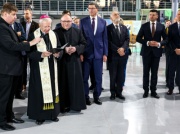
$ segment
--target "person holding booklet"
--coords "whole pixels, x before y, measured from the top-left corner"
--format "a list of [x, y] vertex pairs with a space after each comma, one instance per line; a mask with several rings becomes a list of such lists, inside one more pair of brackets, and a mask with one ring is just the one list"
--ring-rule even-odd
[[62, 51], [55, 53], [52, 52], [53, 48], [58, 48], [62, 47], [55, 33], [51, 30], [51, 26], [52, 20], [47, 15], [43, 15], [40, 17], [39, 24], [41, 26], [30, 35], [28, 40], [31, 40], [36, 37], [42, 37], [42, 41], [35, 45], [37, 46], [32, 47], [30, 52], [27, 54], [30, 60], [30, 70], [31, 68], [30, 75], [29, 85], [28, 100], [28, 106], [27, 115], [28, 115], [30, 119], [32, 119], [36, 120], [36, 125], [40, 125], [46, 120], [51, 120], [55, 122], [60, 121], [57, 117], [60, 111], [59, 104], [59, 90], [57, 70], [58, 70], [57, 66], [57, 62], [61, 57], [63, 53], [63, 51]]
[[54, 30], [57, 34], [60, 42], [63, 45], [68, 43], [68, 44], [64, 49], [64, 53], [61, 60], [59, 62], [59, 74], [60, 96], [60, 103], [61, 111], [62, 113], [67, 112], [71, 110], [79, 112], [82, 110], [86, 109], [86, 105], [85, 98], [83, 80], [80, 56], [84, 51], [85, 45], [86, 45], [86, 41], [83, 36], [82, 32], [79, 29], [72, 27], [72, 18], [67, 14], [66, 14], [61, 17], [61, 27]]

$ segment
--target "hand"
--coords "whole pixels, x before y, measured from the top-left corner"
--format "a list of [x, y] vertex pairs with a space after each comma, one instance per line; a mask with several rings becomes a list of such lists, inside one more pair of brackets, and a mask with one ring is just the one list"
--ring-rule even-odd
[[84, 60], [84, 56], [82, 55], [80, 55], [80, 61], [83, 62]]
[[17, 35], [20, 36], [21, 36], [21, 31], [17, 32]]
[[50, 56], [52, 53], [48, 52], [50, 51], [48, 51], [42, 52], [41, 58], [42, 56], [42, 58]]
[[117, 51], [120, 56], [124, 56], [125, 54], [124, 47], [123, 49], [122, 47], [117, 50]]
[[30, 44], [30, 46], [32, 46], [40, 42], [42, 40], [40, 39], [42, 38], [38, 37], [29, 42]]
[[180, 49], [177, 49], [176, 47], [175, 52], [177, 55], [180, 55]]
[[76, 51], [76, 47], [68, 46], [70, 47], [66, 47], [65, 49], [66, 53], [70, 55]]
[[76, 51], [76, 47], [74, 47], [70, 46], [70, 50], [69, 50], [71, 54], [75, 52]]
[[148, 45], [149, 43], [149, 46], [154, 47], [159, 47], [159, 43], [155, 41], [149, 41]]
[[52, 55], [56, 58], [58, 58], [60, 56], [60, 52], [56, 53], [55, 53]]
[[106, 62], [107, 60], [107, 56], [105, 55], [103, 55], [103, 62]]
[[70, 51], [70, 47], [65, 47], [65, 52], [70, 55], [71, 55]]

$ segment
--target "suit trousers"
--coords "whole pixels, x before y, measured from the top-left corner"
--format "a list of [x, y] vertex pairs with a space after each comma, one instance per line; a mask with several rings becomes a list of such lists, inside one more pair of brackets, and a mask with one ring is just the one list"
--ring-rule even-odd
[[4, 125], [7, 121], [7, 118], [9, 118], [9, 116], [13, 116], [11, 112], [12, 112], [11, 108], [12, 109], [11, 105], [12, 107], [12, 103], [14, 98], [14, 91], [12, 90], [13, 80], [13, 76], [4, 74], [0, 74], [0, 125]]
[[85, 95], [86, 99], [89, 99], [89, 86], [88, 81], [91, 69], [95, 70], [94, 71], [95, 81], [95, 88], [93, 94], [94, 99], [98, 99], [101, 94], [102, 82], [102, 70], [103, 60], [101, 59], [85, 59], [83, 63], [83, 69], [84, 85]]
[[126, 66], [127, 60], [127, 58], [123, 58], [119, 59], [113, 60], [109, 62], [109, 67], [110, 83], [110, 90], [111, 94], [115, 94], [120, 95], [122, 94], [122, 90], [125, 79], [124, 71]]
[[177, 81], [180, 80], [180, 56], [175, 54], [175, 53], [171, 54], [170, 56], [169, 65], [170, 63], [169, 70], [169, 81], [168, 79], [169, 83], [169, 89], [172, 89], [170, 90], [174, 89], [174, 85], [175, 75], [175, 71], [176, 73], [176, 83], [179, 88], [180, 91], [180, 82]]
[[147, 93], [149, 90], [149, 76], [151, 70], [151, 78], [150, 87], [151, 93], [157, 92], [156, 91], [156, 89], [158, 77], [158, 72], [160, 57], [155, 57], [152, 53], [147, 56], [142, 56], [143, 64], [143, 88]]

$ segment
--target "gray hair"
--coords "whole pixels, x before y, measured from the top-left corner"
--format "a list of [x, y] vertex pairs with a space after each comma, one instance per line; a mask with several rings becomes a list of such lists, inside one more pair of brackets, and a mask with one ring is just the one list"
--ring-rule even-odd
[[43, 22], [48, 22], [52, 23], [52, 19], [50, 18], [44, 18], [39, 20], [39, 24], [41, 24]]

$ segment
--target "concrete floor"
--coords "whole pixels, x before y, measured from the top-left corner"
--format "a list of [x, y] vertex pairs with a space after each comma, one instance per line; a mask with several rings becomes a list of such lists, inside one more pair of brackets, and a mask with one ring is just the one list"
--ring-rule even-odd
[[[27, 99], [22, 101], [23, 100], [15, 100], [14, 105], [14, 109], [16, 116], [19, 116], [26, 121], [24, 124], [12, 124], [16, 127], [16, 131], [7, 132], [0, 130], [0, 133], [7, 134], [180, 134], [180, 111], [180, 96], [174, 94], [170, 96], [165, 95], [165, 92], [168, 90], [165, 86], [165, 58], [164, 56], [161, 58], [158, 79], [157, 93], [160, 95], [160, 99], [157, 99], [149, 97], [145, 99], [142, 98], [143, 93], [142, 84], [142, 60], [139, 53], [133, 53], [129, 58], [127, 69], [127, 74], [126, 81], [123, 93], [126, 98], [126, 101], [122, 101], [118, 99], [112, 102], [109, 98], [110, 94], [109, 89], [109, 74], [104, 65], [103, 82], [103, 87], [106, 89], [102, 92], [101, 99], [104, 103], [100, 106], [95, 104], [87, 107], [87, 110], [83, 111], [80, 113], [75, 113], [71, 112], [64, 115], [60, 114], [58, 118], [61, 119], [57, 123], [46, 121], [42, 126], [37, 126], [33, 120], [29, 120], [26, 114]], [[177, 88], [176, 86], [174, 92], [178, 92]], [[91, 97], [92, 99], [92, 92]]]

